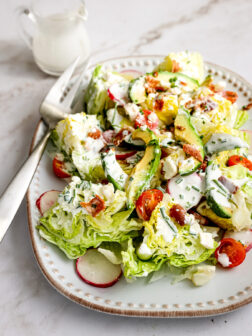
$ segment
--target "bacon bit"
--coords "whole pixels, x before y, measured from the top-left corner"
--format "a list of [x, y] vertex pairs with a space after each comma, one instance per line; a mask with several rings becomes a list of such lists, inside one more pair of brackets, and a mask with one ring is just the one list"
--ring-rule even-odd
[[201, 162], [203, 162], [203, 158], [200, 152], [194, 145], [188, 144], [184, 144], [183, 147], [183, 151], [187, 154], [192, 156], [196, 159]]
[[209, 112], [215, 109], [218, 105], [218, 104], [210, 99], [205, 99], [207, 100], [203, 100], [200, 104], [199, 107], [205, 112]]
[[165, 148], [161, 148], [161, 159], [165, 158], [165, 157], [169, 156], [170, 153], [167, 153]]
[[97, 139], [100, 138], [101, 134], [101, 131], [99, 129], [95, 129], [97, 130], [88, 133], [87, 136], [93, 138], [93, 139]]
[[153, 75], [153, 77], [157, 77], [158, 76], [158, 72], [154, 72]]
[[212, 79], [211, 82], [207, 85], [206, 85], [209, 89], [215, 93], [218, 93], [223, 91], [223, 89], [219, 87], [219, 88], [214, 84], [212, 83]]
[[184, 86], [188, 85], [187, 84], [186, 82], [180, 81], [180, 83]]
[[205, 172], [207, 165], [207, 160], [204, 160], [200, 167], [201, 170]]
[[101, 180], [101, 184], [106, 185], [110, 182], [106, 179], [102, 179], [104, 180]]
[[230, 180], [229, 180], [224, 176], [220, 176], [218, 179], [218, 181], [222, 183], [224, 187], [226, 187], [230, 193], [235, 194], [237, 192], [238, 188], [238, 186], [237, 186]]
[[172, 125], [171, 127], [170, 125], [169, 130], [171, 133], [174, 133], [175, 129]]
[[165, 90], [161, 85], [160, 81], [150, 76], [146, 76], [146, 81], [147, 85], [146, 86], [146, 90], [148, 94], [151, 93], [155, 93], [157, 91], [165, 91]]
[[128, 128], [124, 127], [126, 128], [122, 128], [116, 135], [113, 140], [113, 142], [115, 146], [119, 146], [122, 143], [126, 136], [127, 136], [132, 133], [132, 130]]
[[190, 211], [189, 209], [189, 213], [193, 215], [198, 222], [199, 220], [199, 224], [202, 225], [208, 225], [209, 223], [208, 219], [202, 216], [198, 213], [196, 211], [192, 210]]
[[157, 98], [154, 105], [154, 109], [157, 110], [162, 110], [164, 105], [164, 100], [162, 98], [158, 98], [158, 100]]
[[183, 126], [178, 125], [176, 126], [175, 127], [175, 128], [181, 131], [184, 131], [186, 128]]
[[248, 110], [252, 108], [252, 103], [249, 103], [249, 104], [242, 107], [242, 110]]
[[174, 204], [170, 209], [170, 216], [176, 220], [181, 226], [185, 225], [185, 219], [186, 211], [181, 205], [177, 204]]
[[171, 72], [176, 73], [177, 71], [178, 73], [180, 69], [180, 65], [179, 64], [176, 60], [172, 60], [172, 68]]
[[185, 103], [185, 107], [186, 109], [190, 109], [194, 107], [194, 101], [192, 100], [190, 100]]
[[97, 195], [87, 203], [85, 202], [80, 202], [81, 207], [85, 208], [90, 214], [94, 217], [103, 210], [105, 209], [105, 203], [103, 199], [98, 195]]
[[232, 104], [235, 103], [238, 98], [238, 94], [236, 92], [228, 91], [223, 91], [222, 94], [222, 96], [231, 102]]

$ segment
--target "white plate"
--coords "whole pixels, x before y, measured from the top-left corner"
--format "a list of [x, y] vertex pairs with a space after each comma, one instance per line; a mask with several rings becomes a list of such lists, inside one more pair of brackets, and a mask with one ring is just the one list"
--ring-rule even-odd
[[[151, 284], [146, 284], [145, 280], [139, 280], [127, 284], [123, 276], [118, 283], [112, 287], [105, 289], [101, 289], [90, 286], [80, 280], [75, 271], [73, 261], [67, 259], [63, 253], [56, 247], [48, 243], [39, 237], [36, 227], [39, 220], [39, 213], [34, 203], [42, 192], [52, 189], [60, 189], [64, 188], [64, 183], [53, 175], [51, 161], [47, 155], [43, 155], [27, 194], [29, 223], [30, 234], [35, 255], [42, 272], [52, 286], [62, 294], [74, 301], [84, 306], [104, 312], [115, 314], [133, 316], [172, 317], [187, 317], [215, 315], [231, 311], [240, 307], [252, 301], [252, 252], [248, 253], [244, 263], [236, 269], [228, 270], [218, 269], [215, 278], [206, 286], [197, 288], [192, 286], [190, 282], [185, 281], [174, 285], [170, 285], [170, 279], [163, 279]], [[238, 103], [240, 107], [252, 101], [252, 86], [238, 75], [220, 66], [206, 63], [206, 73], [213, 74], [216, 80], [226, 80], [228, 84], [228, 89], [238, 92], [239, 96]], [[105, 69], [120, 71], [127, 69], [134, 69], [144, 72], [149, 72], [162, 60], [163, 56], [141, 56], [114, 59], [103, 62]], [[32, 147], [37, 143], [44, 131], [43, 123], [39, 123], [34, 135]], [[91, 70], [89, 70], [84, 81], [84, 88], [90, 78]], [[252, 129], [252, 120], [243, 128]]]

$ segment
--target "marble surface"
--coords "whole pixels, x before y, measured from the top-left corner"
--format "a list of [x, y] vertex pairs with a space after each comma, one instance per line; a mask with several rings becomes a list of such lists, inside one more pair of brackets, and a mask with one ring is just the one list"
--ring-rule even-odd
[[[251, 53], [252, 7], [252, 0], [176, 0], [126, 0], [86, 0], [89, 11], [87, 26], [92, 45], [92, 62], [117, 56], [139, 54], [166, 54], [170, 51], [187, 49], [200, 51], [205, 59], [228, 67], [245, 77], [248, 81], [252, 81]], [[217, 317], [190, 319], [173, 319], [167, 320], [130, 318], [106, 315], [83, 308], [69, 301], [55, 291], [42, 276], [34, 258], [28, 233], [26, 207], [24, 200], [0, 248], [0, 336], [10, 336], [70, 335], [143, 335], [209, 335], [234, 335], [241, 331], [250, 335], [252, 324], [251, 316], [252, 305], [246, 306], [232, 313]], [[1, 193], [27, 156], [32, 134], [39, 119], [38, 110], [40, 102], [52, 83], [53, 79], [39, 71], [33, 62], [31, 53], [25, 46], [18, 35], [13, 11], [19, 4], [28, 4], [26, 0], [0, 1], [0, 147], [1, 153], [0, 178], [0, 189]]]

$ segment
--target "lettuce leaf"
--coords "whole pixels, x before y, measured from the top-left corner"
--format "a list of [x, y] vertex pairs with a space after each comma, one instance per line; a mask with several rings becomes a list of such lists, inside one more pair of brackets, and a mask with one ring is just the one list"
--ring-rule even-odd
[[166, 256], [162, 256], [160, 255], [155, 257], [150, 260], [146, 261], [140, 260], [137, 256], [135, 248], [132, 239], [128, 239], [128, 245], [126, 251], [122, 251], [121, 255], [122, 253], [123, 269], [124, 275], [127, 279], [131, 279], [135, 277], [145, 277], [149, 274], [160, 269], [162, 265], [166, 262], [168, 258]]
[[248, 116], [248, 111], [244, 110], [238, 110], [234, 126], [235, 129], [238, 129], [244, 125], [248, 119], [249, 115]]

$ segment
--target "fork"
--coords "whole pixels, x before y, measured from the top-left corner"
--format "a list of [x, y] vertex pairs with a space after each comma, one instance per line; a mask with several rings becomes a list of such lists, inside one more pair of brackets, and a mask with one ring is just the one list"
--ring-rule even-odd
[[0, 242], [1, 242], [15, 215], [25, 195], [43, 153], [52, 130], [60, 120], [66, 118], [68, 114], [72, 113], [71, 107], [82, 80], [83, 76], [88, 64], [88, 62], [78, 78], [74, 83], [70, 89], [68, 87], [70, 80], [79, 61], [79, 56], [66, 70], [55, 83], [43, 101], [40, 107], [40, 114], [44, 122], [48, 129], [42, 139], [32, 152], [28, 159], [24, 163], [21, 168], [4, 191], [0, 198]]

